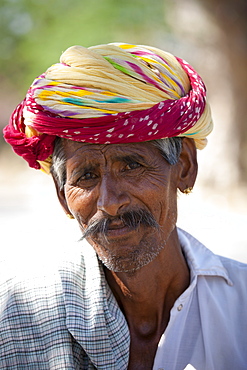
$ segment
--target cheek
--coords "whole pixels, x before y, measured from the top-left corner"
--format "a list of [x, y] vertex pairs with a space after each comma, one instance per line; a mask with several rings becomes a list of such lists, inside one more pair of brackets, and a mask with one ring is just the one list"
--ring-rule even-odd
[[151, 210], [161, 211], [160, 209], [161, 205], [163, 207], [166, 203], [166, 199], [168, 198], [169, 190], [169, 182], [166, 176], [159, 176], [155, 175], [157, 176], [149, 176], [149, 177], [145, 183], [143, 183], [141, 187], [137, 188], [136, 189], [137, 193], [141, 196], [143, 201], [149, 206], [150, 210], [153, 209]]
[[93, 198], [93, 194], [92, 192], [84, 191], [82, 189], [70, 186], [66, 186], [65, 189], [65, 194], [67, 203], [69, 208], [71, 212], [78, 221], [80, 224], [85, 225], [95, 212], [95, 203]]
[[168, 172], [168, 176], [159, 176], [159, 178], [154, 179], [154, 181], [150, 180], [150, 184], [152, 184], [152, 187], [150, 187], [150, 192], [146, 194], [145, 199], [148, 199], [148, 202], [151, 208], [150, 209], [157, 219], [161, 225], [168, 224], [166, 223], [171, 221], [173, 224], [177, 216], [177, 187], [172, 177]]
[[176, 224], [177, 218], [177, 188], [172, 186], [172, 184], [170, 184], [170, 185], [166, 192], [163, 193], [163, 197], [160, 201], [160, 210], [161, 208], [160, 220], [161, 224], [165, 225], [166, 223], [167, 227], [169, 223], [172, 227]]

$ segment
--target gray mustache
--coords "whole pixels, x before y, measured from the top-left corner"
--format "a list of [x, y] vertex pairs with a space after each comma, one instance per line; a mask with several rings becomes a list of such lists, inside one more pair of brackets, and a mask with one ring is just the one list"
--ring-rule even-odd
[[118, 221], [120, 220], [124, 225], [129, 227], [135, 229], [142, 225], [148, 227], [159, 229], [159, 225], [150, 212], [146, 210], [141, 209], [139, 210], [135, 210], [126, 212], [116, 217], [106, 217], [99, 219], [101, 220], [96, 220], [87, 226], [87, 227], [84, 231], [81, 239], [89, 237], [94, 237], [100, 234], [107, 239], [107, 232], [112, 222], [117, 220]]

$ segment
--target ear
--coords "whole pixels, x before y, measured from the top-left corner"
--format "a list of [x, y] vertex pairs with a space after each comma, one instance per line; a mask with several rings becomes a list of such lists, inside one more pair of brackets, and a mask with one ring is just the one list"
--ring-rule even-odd
[[73, 217], [68, 207], [64, 191], [64, 187], [61, 188], [58, 182], [56, 177], [52, 174], [52, 176], [55, 186], [58, 199], [63, 209], [67, 216], [71, 216]]
[[185, 189], [189, 188], [193, 188], [194, 185], [196, 180], [198, 168], [197, 159], [197, 153], [195, 143], [193, 139], [187, 138], [183, 138], [182, 150], [180, 156], [178, 164], [179, 168], [178, 188], [183, 193]]

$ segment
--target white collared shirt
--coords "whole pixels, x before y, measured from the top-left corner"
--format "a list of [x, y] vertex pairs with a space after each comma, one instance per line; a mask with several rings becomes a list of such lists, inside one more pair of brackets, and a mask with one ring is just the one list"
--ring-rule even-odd
[[[0, 269], [0, 370], [30, 369], [35, 370], [80, 370], [85, 369], [126, 370], [128, 365], [130, 337], [127, 323], [106, 281], [103, 269], [91, 247], [85, 243], [81, 250], [70, 249], [71, 258], [58, 269], [51, 268], [46, 271], [33, 269], [32, 276], [26, 271], [23, 277], [11, 276], [11, 272], [5, 262]], [[191, 236], [183, 231], [179, 230], [179, 237], [191, 274], [191, 282], [189, 287], [176, 301], [171, 311], [169, 324], [160, 340], [154, 362], [153, 370], [181, 370], [192, 368], [199, 370], [236, 370], [247, 369], [247, 265], [228, 259], [216, 256]]]
[[155, 358], [153, 370], [181, 370], [190, 365], [199, 370], [234, 370], [247, 369], [247, 265], [225, 258], [216, 256], [191, 236], [183, 231], [179, 230], [179, 238], [190, 269], [191, 279], [190, 287], [177, 299], [172, 309], [169, 323], [160, 340]]

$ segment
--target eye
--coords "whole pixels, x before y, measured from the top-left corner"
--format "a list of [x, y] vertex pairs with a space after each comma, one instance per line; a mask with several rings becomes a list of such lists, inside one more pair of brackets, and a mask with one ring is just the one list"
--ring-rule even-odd
[[74, 185], [77, 186], [84, 188], [87, 188], [93, 186], [98, 177], [96, 173], [89, 171], [87, 171], [81, 176], [77, 178], [79, 179], [75, 180]]
[[100, 174], [96, 166], [87, 165], [83, 166], [76, 166], [71, 172], [71, 173], [68, 177], [68, 184], [75, 187], [88, 188], [94, 187], [96, 183], [100, 175]]
[[89, 172], [84, 173], [84, 175], [80, 177], [79, 181], [87, 180], [91, 180], [97, 178], [97, 175], [95, 173], [91, 172], [87, 171]]
[[135, 161], [133, 161], [127, 164], [126, 165], [124, 169], [125, 170], [132, 170], [136, 169], [140, 167], [141, 167], [143, 166], [139, 163]]

